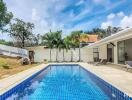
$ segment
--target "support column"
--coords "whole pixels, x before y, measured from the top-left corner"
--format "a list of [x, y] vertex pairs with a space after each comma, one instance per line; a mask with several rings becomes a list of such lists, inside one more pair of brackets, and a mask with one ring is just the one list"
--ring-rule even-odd
[[117, 41], [115, 41], [114, 44], [115, 44], [114, 49], [114, 64], [118, 64], [118, 53], [117, 49], [118, 49]]

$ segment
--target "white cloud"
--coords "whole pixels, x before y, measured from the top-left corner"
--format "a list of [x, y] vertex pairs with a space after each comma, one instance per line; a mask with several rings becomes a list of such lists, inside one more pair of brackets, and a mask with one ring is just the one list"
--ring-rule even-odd
[[90, 25], [94, 23], [94, 21], [93, 20], [79, 24], [75, 25], [75, 26], [68, 29], [64, 29], [63, 32], [64, 30], [64, 35], [66, 35], [73, 31], [77, 30], [81, 30], [86, 31], [92, 26]]
[[31, 20], [36, 21], [40, 20], [40, 18], [38, 14], [36, 9], [34, 7], [32, 10]]
[[101, 28], [105, 29], [109, 26], [112, 26], [112, 21], [105, 21], [107, 22], [103, 22], [101, 25]]
[[80, 0], [80, 1], [76, 3], [76, 6], [80, 5], [84, 3], [84, 0]]
[[[91, 3], [95, 3], [88, 6], [89, 5], [87, 5], [89, 1], [85, 0], [77, 0], [77, 2], [75, 2], [71, 0], [38, 0], [36, 3], [35, 0], [5, 0], [7, 4], [9, 11], [12, 11], [16, 18], [17, 17], [22, 19], [25, 21], [33, 22], [35, 24], [35, 28], [34, 33], [38, 33], [42, 34], [48, 32], [49, 32], [50, 28], [53, 32], [54, 31], [61, 29], [64, 30], [64, 33], [68, 33], [72, 31], [77, 29], [78, 30], [82, 29], [85, 30], [95, 25], [95, 22], [90, 25], [90, 20], [89, 22], [83, 21], [84, 18], [85, 20], [87, 16], [95, 16], [95, 14], [98, 17], [95, 18], [92, 18], [91, 21], [96, 21], [96, 18], [99, 17], [101, 13], [102, 15], [106, 12], [107, 12], [111, 9], [113, 9], [118, 6], [117, 5], [116, 3], [111, 6], [111, 4], [109, 7], [110, 2], [109, 1], [111, 0], [93, 0], [93, 2]], [[102, 27], [108, 26], [109, 25], [113, 25], [113, 21], [116, 17], [112, 16], [109, 16], [109, 21], [108, 19], [104, 22], [102, 23]], [[98, 4], [102, 6], [102, 5], [105, 6], [104, 10], [92, 12], [93, 8], [98, 5]], [[74, 10], [76, 9], [69, 9], [71, 7], [77, 7], [78, 5], [82, 5], [83, 3], [83, 10], [78, 13]], [[123, 13], [119, 13], [118, 16], [123, 16]], [[67, 8], [69, 8], [68, 9], [64, 9]], [[117, 14], [114, 15], [117, 16]]]
[[132, 27], [132, 14], [130, 15], [126, 15], [122, 12], [118, 12], [120, 13], [114, 13], [116, 14], [113, 13], [108, 15], [106, 21], [102, 22], [101, 27], [101, 28], [105, 28], [104, 29], [108, 27], [109, 26], [113, 26], [125, 28], [128, 27]]
[[116, 14], [118, 15], [116, 16], [122, 17], [126, 16], [124, 14], [124, 12], [120, 12]]
[[100, 3], [105, 1], [104, 0], [92, 0], [96, 3]]
[[76, 16], [71, 17], [70, 21], [76, 21], [82, 19], [87, 16], [92, 9], [92, 8], [89, 7], [89, 6], [85, 6], [87, 7]]
[[120, 25], [122, 28], [131, 27], [132, 27], [132, 14], [129, 16], [124, 16], [120, 23]]
[[106, 7], [107, 8], [109, 8], [111, 3], [110, 0], [93, 0], [94, 4], [98, 4], [96, 5], [100, 4]]
[[114, 18], [116, 16], [114, 15], [116, 14], [112, 13], [107, 16], [108, 20], [110, 20]]

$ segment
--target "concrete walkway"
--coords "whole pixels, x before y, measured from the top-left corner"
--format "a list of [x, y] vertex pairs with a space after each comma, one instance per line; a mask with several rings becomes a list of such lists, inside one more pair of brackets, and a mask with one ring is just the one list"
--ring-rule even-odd
[[[106, 66], [96, 66], [90, 65], [86, 63], [66, 63], [69, 64], [80, 64], [81, 66], [95, 74], [109, 83], [117, 88], [131, 97], [132, 97], [132, 73], [131, 73], [117, 69]], [[27, 70], [11, 76], [7, 78], [0, 80], [0, 95], [2, 94], [13, 87], [20, 83], [24, 80], [31, 76], [35, 73], [41, 70], [49, 64], [41, 64], [41, 65], [31, 68]], [[56, 64], [55, 62], [54, 64]], [[64, 62], [63, 64], [65, 64]]]

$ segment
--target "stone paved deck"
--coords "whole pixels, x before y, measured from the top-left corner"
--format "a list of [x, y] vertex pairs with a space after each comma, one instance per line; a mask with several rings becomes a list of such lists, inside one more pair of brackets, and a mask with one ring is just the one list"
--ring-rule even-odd
[[110, 67], [106, 65], [94, 66], [90, 64], [84, 63], [79, 64], [81, 65], [86, 69], [90, 71], [98, 76], [104, 80], [120, 90], [125, 93], [131, 97], [132, 97], [132, 73], [118, 69]]
[[[108, 67], [107, 65], [105, 66], [96, 66], [90, 65], [86, 63], [71, 63], [74, 64], [80, 64], [81, 66], [95, 74], [106, 81], [114, 86], [128, 95], [132, 97], [132, 73], [131, 73], [124, 71], [114, 68]], [[11, 76], [4, 79], [0, 80], [0, 95], [4, 93], [5, 92], [18, 84], [24, 80], [31, 76], [35, 73], [41, 70], [49, 64], [41, 64], [41, 65], [31, 68], [27, 70]]]

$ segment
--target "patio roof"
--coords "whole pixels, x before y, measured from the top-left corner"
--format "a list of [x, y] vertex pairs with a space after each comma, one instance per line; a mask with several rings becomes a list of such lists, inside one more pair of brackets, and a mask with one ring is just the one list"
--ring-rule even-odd
[[126, 29], [125, 29], [112, 35], [105, 38], [101, 40], [96, 42], [89, 45], [88, 44], [88, 48], [89, 46], [90, 48], [99, 46], [105, 44], [115, 41], [120, 41], [125, 40], [131, 38], [132, 38], [132, 28], [128, 28]]

